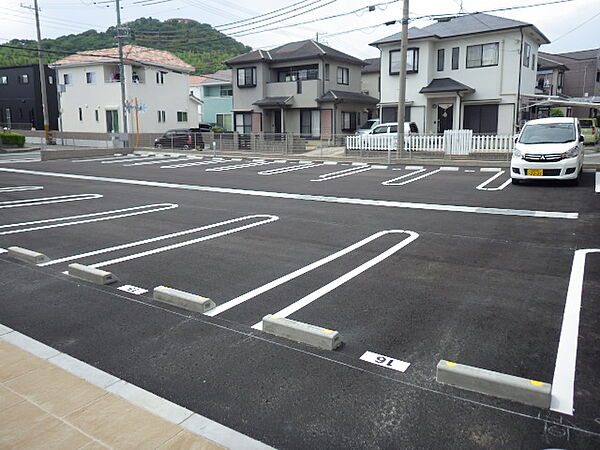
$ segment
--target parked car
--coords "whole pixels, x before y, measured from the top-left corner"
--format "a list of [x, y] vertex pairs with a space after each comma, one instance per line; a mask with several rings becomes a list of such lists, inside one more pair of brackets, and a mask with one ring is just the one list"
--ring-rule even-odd
[[161, 137], [155, 139], [154, 146], [156, 148], [172, 148], [193, 149], [202, 150], [204, 147], [201, 128], [188, 128], [184, 129], [174, 129], [166, 131]]
[[[379, 135], [382, 134], [397, 134], [397, 122], [391, 122], [389, 123], [384, 123], [377, 126], [370, 130], [367, 134]], [[405, 135], [419, 134], [418, 128], [415, 122], [404, 122], [404, 131]]]
[[548, 118], [532, 120], [526, 123], [516, 141], [515, 147], [511, 161], [511, 176], [513, 184], [518, 184], [520, 180], [539, 179], [572, 180], [572, 184], [577, 184], [582, 170], [583, 162], [583, 137], [578, 119], [571, 117], [563, 117], [559, 118]]
[[375, 127], [380, 124], [380, 119], [369, 119], [362, 125], [356, 130], [356, 135], [368, 134]]
[[208, 132], [212, 131], [212, 129], [213, 125], [202, 123], [200, 123], [198, 127], [199, 128], [201, 132]]
[[584, 138], [584, 144], [590, 144], [595, 145], [600, 142], [600, 131], [598, 128], [598, 123], [596, 118], [583, 118], [579, 120], [580, 124]]

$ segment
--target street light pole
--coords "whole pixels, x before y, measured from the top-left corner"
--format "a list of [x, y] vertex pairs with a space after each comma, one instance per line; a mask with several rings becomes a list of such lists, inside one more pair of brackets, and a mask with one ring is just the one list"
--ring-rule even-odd
[[47, 94], [46, 77], [44, 66], [42, 49], [41, 34], [39, 18], [38, 0], [34, 0], [34, 5], [37, 34], [37, 46], [38, 56], [39, 74], [41, 90], [43, 119], [44, 125], [44, 133], [45, 143], [49, 145], [49, 118]]
[[120, 0], [115, 0], [117, 19], [117, 37], [118, 43], [119, 65], [119, 74], [121, 95], [121, 99], [123, 122], [123, 132], [125, 135], [124, 146], [128, 148], [129, 144], [126, 101], [125, 80], [125, 70], [123, 60], [123, 44], [122, 40], [123, 36], [122, 32], [120, 12]]
[[405, 113], [406, 81], [407, 58], [408, 36], [409, 6], [409, 0], [403, 0], [402, 32], [401, 33], [401, 48], [399, 68], [399, 86], [398, 109], [397, 116], [398, 120], [397, 131], [397, 158], [404, 150], [405, 135], [404, 131]]

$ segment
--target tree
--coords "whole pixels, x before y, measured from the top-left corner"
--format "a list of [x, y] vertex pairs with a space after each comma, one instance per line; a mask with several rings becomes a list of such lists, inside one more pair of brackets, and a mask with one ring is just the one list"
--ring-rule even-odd
[[564, 117], [564, 113], [563, 112], [560, 108], [556, 107], [552, 108], [551, 108], [549, 112], [549, 117]]

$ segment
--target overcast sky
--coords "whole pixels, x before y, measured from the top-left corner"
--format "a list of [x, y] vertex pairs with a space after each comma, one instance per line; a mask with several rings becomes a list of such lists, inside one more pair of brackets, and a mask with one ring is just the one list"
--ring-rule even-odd
[[[380, 38], [400, 31], [400, 25], [384, 26], [384, 22], [401, 18], [403, 1], [379, 0], [307, 0], [296, 7], [314, 3], [313, 5], [295, 12], [299, 16], [264, 28], [269, 28], [317, 19], [363, 8], [360, 12], [310, 24], [236, 37], [234, 31], [244, 35], [249, 27], [262, 26], [281, 19], [283, 16], [252, 24], [230, 29], [226, 32], [245, 44], [255, 48], [268, 49], [291, 41], [313, 38], [319, 33], [319, 41], [358, 57], [364, 58], [378, 56], [378, 51], [367, 44]], [[544, 51], [556, 53], [600, 47], [600, 0], [574, 0], [567, 3], [534, 7], [494, 14], [534, 24], [549, 38], [552, 44], [542, 47]], [[175, 17], [188, 18], [218, 26], [250, 18], [299, 2], [298, 0], [121, 0], [123, 22], [140, 17], [154, 17], [162, 20]], [[117, 21], [113, 0], [40, 0], [42, 36], [52, 38], [67, 34], [78, 33], [92, 28], [102, 32]], [[21, 7], [22, 2], [33, 4], [33, 0], [2, 0], [3, 7], [0, 13], [0, 43], [15, 38], [36, 39], [33, 11]], [[428, 14], [457, 13], [460, 9], [460, 0], [413, 0], [410, 5], [411, 17]], [[480, 10], [541, 3], [545, 0], [463, 0], [462, 5], [464, 11], [473, 12]], [[417, 20], [410, 25], [421, 27], [432, 22]], [[369, 13], [367, 6], [384, 3]], [[381, 26], [360, 30], [355, 29], [376, 25]], [[321, 4], [326, 6], [312, 10]], [[162, 2], [148, 5], [142, 3]]]

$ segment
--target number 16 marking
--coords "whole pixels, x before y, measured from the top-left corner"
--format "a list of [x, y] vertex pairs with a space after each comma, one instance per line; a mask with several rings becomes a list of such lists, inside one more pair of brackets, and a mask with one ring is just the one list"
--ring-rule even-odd
[[364, 361], [365, 361], [381, 366], [394, 370], [401, 372], [405, 372], [410, 365], [410, 363], [396, 359], [383, 355], [376, 353], [367, 351], [359, 358]]

